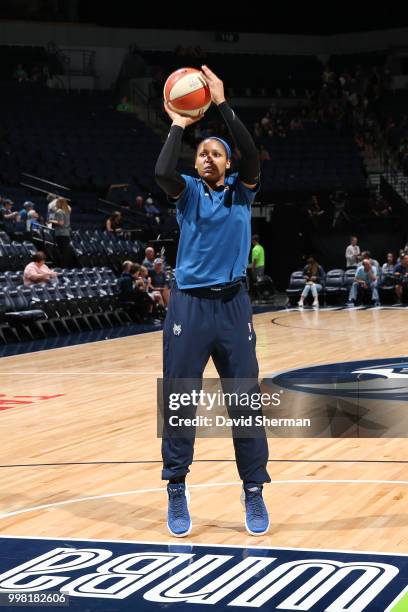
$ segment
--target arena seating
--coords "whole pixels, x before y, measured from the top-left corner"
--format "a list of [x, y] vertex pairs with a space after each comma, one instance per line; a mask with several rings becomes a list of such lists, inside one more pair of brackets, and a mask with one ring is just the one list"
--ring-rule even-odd
[[[326, 273], [323, 288], [318, 300], [327, 306], [332, 305], [344, 305], [348, 298], [349, 292], [355, 276], [355, 268], [348, 268], [347, 270], [339, 269], [335, 269], [331, 270]], [[303, 274], [303, 270], [298, 270], [291, 273], [288, 287], [286, 290], [289, 305], [293, 306], [297, 304], [305, 284], [305, 278]], [[380, 269], [378, 282], [379, 294], [381, 303], [386, 304], [391, 304], [396, 302], [395, 291], [392, 276], [383, 274]], [[371, 292], [361, 294], [361, 298], [364, 303], [371, 304]]]
[[[167, 75], [187, 62], [187, 66], [199, 67], [204, 63], [208, 64], [215, 73], [228, 76], [227, 88], [228, 94], [237, 96], [270, 95], [274, 93], [276, 88], [280, 88], [283, 95], [289, 95], [290, 89], [294, 87], [304, 90], [318, 87], [321, 80], [322, 65], [315, 56], [284, 55], [212, 53], [203, 58], [199, 58], [180, 56], [173, 52], [153, 52], [143, 51], [142, 56], [150, 65], [154, 73], [155, 67], [160, 67]], [[245, 84], [242, 78], [242, 66], [245, 66]]]
[[161, 146], [160, 139], [141, 121], [133, 114], [116, 112], [113, 107], [115, 102], [111, 93], [97, 92], [89, 93], [73, 92], [69, 93], [64, 90], [52, 90], [31, 84], [0, 83], [0, 111], [3, 119], [0, 134], [3, 144], [0, 154], [0, 182], [7, 185], [19, 184], [23, 171], [78, 190], [105, 192], [110, 184], [127, 183], [132, 176], [141, 190], [151, 191], [154, 186], [153, 168]]
[[263, 187], [266, 191], [285, 192], [308, 191], [323, 191], [336, 190], [339, 186], [348, 191], [359, 191], [365, 189], [366, 180], [363, 171], [362, 162], [351, 136], [340, 136], [333, 130], [322, 128], [306, 127], [305, 131], [288, 134], [286, 138], [275, 137], [266, 139], [264, 143], [269, 152], [271, 159], [263, 162]]
[[355, 67], [359, 66], [363, 69], [368, 69], [384, 65], [387, 59], [388, 53], [384, 51], [380, 51], [376, 52], [370, 52], [346, 54], [339, 55], [335, 54], [331, 55], [329, 62], [328, 62], [331, 70], [338, 74], [351, 71], [353, 72]]
[[56, 52], [56, 47], [53, 51], [42, 46], [12, 45], [0, 45], [0, 79], [11, 79], [18, 64], [22, 64], [26, 72], [30, 75], [32, 67], [38, 66], [41, 70], [43, 66], [47, 67], [50, 74], [63, 74], [64, 70], [63, 62]]
[[134, 319], [120, 305], [117, 294], [117, 277], [109, 267], [86, 267], [77, 269], [53, 269], [59, 273], [57, 284], [43, 283], [30, 286], [23, 285], [23, 273], [10, 271], [0, 274], [0, 341], [4, 343], [49, 336], [109, 327], [131, 323]]

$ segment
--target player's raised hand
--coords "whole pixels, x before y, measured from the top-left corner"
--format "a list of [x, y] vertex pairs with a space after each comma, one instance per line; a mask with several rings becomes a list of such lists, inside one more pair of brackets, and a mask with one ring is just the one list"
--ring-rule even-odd
[[181, 115], [171, 109], [168, 103], [164, 100], [164, 108], [166, 112], [172, 121], [172, 125], [177, 125], [183, 128], [185, 128], [197, 122], [203, 117], [204, 113], [203, 113], [197, 117], [189, 117]]
[[223, 81], [218, 77], [204, 64], [201, 68], [211, 93], [212, 101], [217, 105], [218, 105], [225, 101], [224, 86]]

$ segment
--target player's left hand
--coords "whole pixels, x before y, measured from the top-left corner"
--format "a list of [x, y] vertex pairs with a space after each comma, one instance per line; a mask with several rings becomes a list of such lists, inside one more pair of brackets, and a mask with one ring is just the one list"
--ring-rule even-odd
[[225, 101], [224, 86], [223, 81], [216, 76], [205, 64], [201, 68], [211, 93], [212, 101], [217, 105], [218, 105]]

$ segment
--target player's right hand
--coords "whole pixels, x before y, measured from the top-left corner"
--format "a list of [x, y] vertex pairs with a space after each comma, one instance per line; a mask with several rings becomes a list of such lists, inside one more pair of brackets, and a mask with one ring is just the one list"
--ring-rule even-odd
[[181, 115], [170, 108], [168, 103], [164, 100], [164, 109], [172, 121], [172, 125], [177, 125], [183, 128], [183, 129], [195, 123], [201, 119], [205, 115], [203, 113], [197, 117], [189, 117]]

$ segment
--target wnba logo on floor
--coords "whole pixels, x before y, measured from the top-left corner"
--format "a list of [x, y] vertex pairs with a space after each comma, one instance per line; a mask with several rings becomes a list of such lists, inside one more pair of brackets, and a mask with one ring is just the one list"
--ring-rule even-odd
[[[87, 598], [86, 606], [87, 610], [117, 610], [117, 600], [128, 600], [129, 609], [155, 610], [173, 603], [179, 608], [191, 603], [213, 605], [215, 610], [227, 610], [233, 607], [249, 607], [264, 610], [291, 610], [343, 612], [357, 612], [392, 609], [406, 586], [408, 557], [388, 555], [299, 550], [229, 548], [225, 547], [189, 546], [110, 542], [75, 542], [75, 547], [59, 546], [57, 541], [2, 538], [2, 572], [0, 576], [0, 595], [11, 591], [21, 593], [58, 591], [70, 597], [69, 609], [83, 610], [82, 598]], [[15, 566], [15, 558], [27, 559], [27, 549], [42, 553]], [[10, 556], [14, 559], [13, 567], [4, 568], [4, 561]]]

